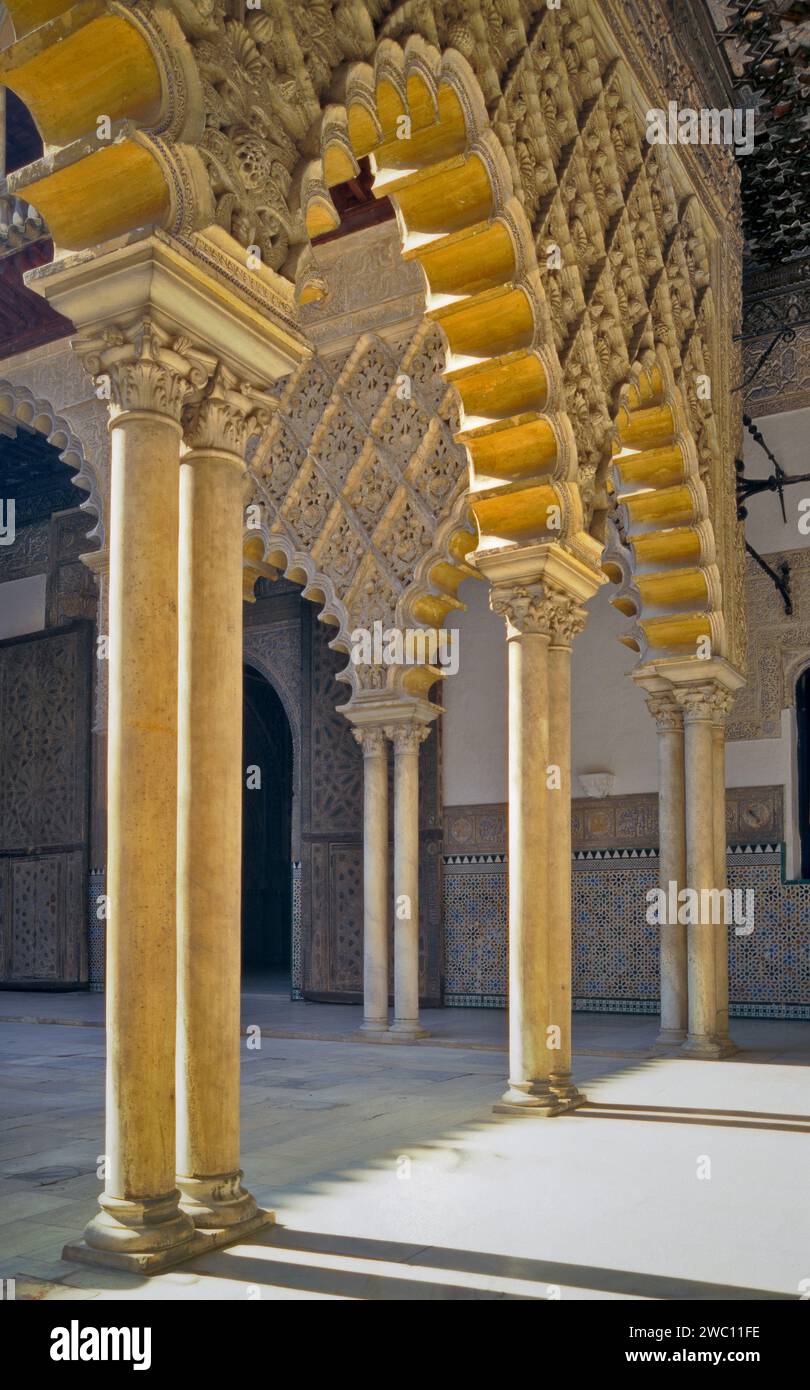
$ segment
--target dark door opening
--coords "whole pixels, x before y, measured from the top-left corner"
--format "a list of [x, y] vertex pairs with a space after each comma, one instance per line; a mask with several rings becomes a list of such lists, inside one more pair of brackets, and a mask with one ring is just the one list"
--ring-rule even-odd
[[810, 667], [799, 676], [796, 688], [796, 705], [798, 736], [797, 748], [798, 754], [798, 779], [799, 825], [801, 852], [801, 864], [800, 875], [802, 879], [810, 879]]
[[256, 991], [289, 994], [291, 982], [292, 888], [291, 881], [292, 735], [281, 700], [266, 679], [248, 665], [244, 670], [243, 773], [242, 958], [243, 987]]

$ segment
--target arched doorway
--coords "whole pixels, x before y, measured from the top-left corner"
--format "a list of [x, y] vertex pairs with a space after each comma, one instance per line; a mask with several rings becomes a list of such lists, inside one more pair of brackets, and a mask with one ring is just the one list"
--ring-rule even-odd
[[291, 925], [292, 921], [291, 846], [293, 741], [289, 723], [281, 700], [268, 681], [252, 667], [245, 664], [243, 707], [243, 866], [242, 909], [242, 967], [244, 987], [256, 991], [289, 994], [291, 982]]

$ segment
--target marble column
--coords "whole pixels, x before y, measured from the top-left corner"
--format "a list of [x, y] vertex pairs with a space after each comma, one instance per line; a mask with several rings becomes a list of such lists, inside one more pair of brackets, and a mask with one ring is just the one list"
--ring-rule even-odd
[[[726, 718], [733, 702], [733, 694], [718, 689], [713, 704], [712, 735], [713, 761], [713, 811], [715, 867], [715, 884], [720, 891], [727, 889], [727, 844], [725, 754], [725, 730]], [[729, 1035], [729, 927], [720, 925], [716, 930], [716, 986], [717, 1016], [716, 1033], [725, 1055], [737, 1050]]]
[[177, 1181], [184, 1209], [202, 1230], [254, 1226], [270, 1219], [243, 1187], [240, 1165], [240, 1045], [242, 806], [242, 566], [244, 451], [251, 425], [251, 400], [230, 374], [219, 368], [202, 398], [184, 410], [185, 438], [190, 448], [180, 465], [177, 929]]
[[[656, 692], [646, 701], [657, 726], [659, 831], [659, 885], [669, 900], [677, 901], [677, 893], [686, 885], [686, 840], [683, 712], [670, 692]], [[659, 927], [660, 955], [660, 1029], [655, 1046], [665, 1049], [681, 1045], [688, 1035], [687, 927], [676, 920], [663, 922]], [[670, 884], [676, 885], [671, 895]]]
[[394, 1017], [390, 1032], [401, 1040], [411, 1040], [428, 1035], [420, 1025], [419, 1012], [419, 747], [431, 730], [427, 724], [412, 723], [386, 727], [386, 733], [393, 743], [395, 759], [394, 772]]
[[559, 1029], [556, 1048], [552, 1049], [550, 1079], [553, 1091], [561, 1099], [574, 1105], [582, 1100], [572, 1080], [572, 873], [571, 808], [571, 672], [572, 640], [585, 627], [586, 611], [565, 598], [559, 598], [550, 611], [548, 664], [549, 724], [549, 773], [546, 781], [552, 783], [547, 792], [549, 843], [548, 856], [548, 923], [550, 964], [550, 1018]]
[[570, 893], [571, 859], [570, 796], [570, 640], [584, 624], [584, 611], [567, 592], [546, 581], [519, 585], [493, 584], [490, 606], [506, 618], [508, 656], [509, 904], [509, 1086], [495, 1112], [554, 1115], [581, 1103], [582, 1097], [570, 1081], [571, 995]]
[[388, 925], [389, 909], [388, 886], [388, 756], [386, 735], [381, 727], [354, 727], [353, 734], [363, 751], [364, 784], [363, 869], [364, 931], [363, 940], [364, 1012], [360, 1032], [368, 1038], [388, 1036]]
[[[95, 576], [97, 592], [96, 627], [96, 656], [94, 667], [91, 743], [90, 875], [91, 889], [95, 888], [103, 895], [106, 891], [107, 769], [108, 678], [109, 656], [107, 649], [109, 629], [109, 551], [105, 548], [84, 554], [80, 559]], [[99, 992], [104, 990], [105, 918], [98, 916], [98, 904], [91, 896], [89, 934], [89, 981], [91, 990]]]
[[151, 323], [144, 321], [108, 337], [114, 348], [85, 351], [88, 368], [106, 384], [112, 401], [109, 618], [107, 916], [107, 1044], [105, 1182], [99, 1213], [87, 1226], [83, 1244], [66, 1247], [66, 1258], [88, 1259], [143, 1271], [180, 1258], [194, 1231], [190, 1218], [180, 1210], [175, 1178], [175, 903], [177, 760], [177, 558], [181, 406], [188, 390], [188, 364], [178, 352], [166, 355]]
[[[181, 425], [184, 408], [207, 397], [219, 364], [265, 391], [306, 356], [307, 344], [270, 314], [257, 312], [257, 277], [234, 263], [224, 276], [193, 246], [155, 233], [100, 246], [92, 259], [69, 257], [34, 272], [30, 284], [77, 328], [71, 344], [95, 382], [98, 397], [109, 401], [112, 416], [111, 515], [105, 519], [110, 554], [107, 937], [107, 1134], [101, 1211], [79, 1244], [66, 1247], [66, 1256], [150, 1274], [239, 1235], [240, 1226], [198, 1230], [181, 1206], [176, 1174], [178, 612], [178, 573]], [[204, 613], [194, 604], [191, 650], [207, 640]], [[227, 1178], [234, 1168], [222, 1149], [208, 1148]], [[199, 500], [194, 483], [184, 494], [196, 518]], [[207, 561], [217, 567], [219, 527]], [[217, 855], [204, 868], [214, 878], [220, 869]], [[203, 505], [198, 515], [211, 534], [210, 517]], [[226, 1094], [233, 1095], [227, 1062]], [[203, 681], [200, 700], [212, 698]], [[200, 953], [209, 949], [203, 932]], [[219, 996], [211, 1005], [219, 1017]]]
[[687, 924], [688, 988], [688, 1036], [683, 1048], [685, 1054], [708, 1059], [724, 1056], [729, 1047], [717, 1034], [718, 996], [718, 933], [726, 934], [726, 927], [712, 920], [710, 893], [718, 888], [716, 860], [714, 719], [718, 687], [709, 683], [676, 688], [677, 699], [684, 709], [685, 747], [685, 804], [686, 808], [687, 886], [695, 896], [694, 921]]

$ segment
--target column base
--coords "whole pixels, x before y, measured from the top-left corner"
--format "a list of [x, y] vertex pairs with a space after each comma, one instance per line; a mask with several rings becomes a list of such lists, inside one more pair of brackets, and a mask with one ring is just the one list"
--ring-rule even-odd
[[650, 1049], [650, 1053], [666, 1053], [681, 1049], [687, 1038], [687, 1029], [672, 1029], [662, 1028]]
[[90, 1245], [84, 1240], [67, 1244], [62, 1251], [62, 1259], [149, 1277], [165, 1271], [211, 1250], [239, 1243], [258, 1230], [275, 1222], [274, 1211], [257, 1209], [252, 1217], [238, 1224], [216, 1229], [192, 1229], [191, 1236], [181, 1244], [163, 1250], [143, 1251], [130, 1251], [115, 1249], [102, 1249]]
[[430, 1036], [428, 1030], [422, 1027], [418, 1020], [395, 1020], [391, 1025], [389, 1032], [392, 1041], [412, 1041]]
[[384, 1020], [364, 1020], [354, 1035], [358, 1040], [375, 1041], [387, 1040], [389, 1029], [387, 1016]]
[[257, 1213], [257, 1206], [254, 1198], [242, 1185], [243, 1172], [239, 1170], [234, 1173], [204, 1177], [177, 1176], [177, 1184], [181, 1194], [180, 1209], [190, 1217], [196, 1229], [213, 1230], [240, 1225], [250, 1220]]
[[542, 1091], [525, 1092], [511, 1086], [498, 1103], [493, 1106], [493, 1113], [542, 1117], [552, 1117], [573, 1110], [586, 1102], [586, 1097], [572, 1085], [563, 1087], [558, 1092], [549, 1088]]
[[715, 1037], [694, 1035], [688, 1037], [680, 1050], [682, 1055], [690, 1058], [708, 1060], [721, 1060], [733, 1055], [738, 1051], [737, 1046], [729, 1039], [719, 1039]]
[[159, 1255], [185, 1246], [193, 1235], [194, 1228], [191, 1219], [179, 1207], [180, 1191], [174, 1190], [157, 1198], [132, 1199], [115, 1197], [103, 1192], [99, 1198], [100, 1209], [88, 1224], [81, 1243], [102, 1255], [113, 1253], [124, 1256]]

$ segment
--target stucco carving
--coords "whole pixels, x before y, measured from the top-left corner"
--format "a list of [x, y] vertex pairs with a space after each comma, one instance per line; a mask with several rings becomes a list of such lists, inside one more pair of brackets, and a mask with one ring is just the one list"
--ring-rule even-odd
[[795, 686], [797, 678], [810, 661], [810, 549], [783, 552], [766, 556], [770, 565], [777, 568], [783, 559], [789, 561], [791, 572], [791, 589], [794, 611], [792, 616], [787, 616], [768, 576], [750, 560], [747, 578], [747, 593], [749, 630], [748, 685], [738, 692], [727, 726], [727, 739], [779, 738], [781, 734], [781, 710], [795, 706]]
[[[447, 0], [389, 5], [385, 0], [324, 0], [303, 6], [270, 0], [254, 12], [235, 0], [177, 0], [174, 9], [186, 39], [170, 46], [146, 21], [161, 8], [146, 0], [137, 19], [163, 92], [159, 115], [149, 127], [134, 95], [123, 96], [115, 115], [127, 128], [121, 160], [147, 150], [166, 178], [165, 198], [152, 181], [137, 205], [167, 226], [202, 229], [210, 220], [269, 267], [293, 275], [306, 241], [302, 199], [328, 213], [329, 187], [340, 179], [322, 172], [322, 191], [310, 171], [331, 152], [339, 169], [352, 168], [344, 102], [348, 102], [370, 152], [390, 138], [395, 101], [410, 102], [401, 58], [422, 96], [434, 101], [437, 78], [454, 86], [466, 131], [466, 151], [486, 169], [500, 222], [515, 242], [515, 282], [525, 291], [532, 319], [532, 350], [542, 357], [555, 462], [547, 490], [573, 535], [581, 524], [599, 537], [611, 504], [608, 482], [617, 398], [637, 364], [646, 369], [665, 351], [687, 412], [708, 497], [722, 586], [728, 658], [741, 666], [744, 650], [742, 551], [733, 500], [733, 458], [738, 449], [739, 411], [730, 387], [739, 377], [739, 354], [731, 339], [739, 324], [739, 180], [729, 149], [647, 144], [639, 104], [664, 105], [675, 85], [681, 98], [700, 105], [717, 93], [714, 67], [699, 56], [705, 33], [668, 0], [570, 0], [558, 9], [518, 0]], [[307, 547], [322, 521], [326, 497], [316, 483], [304, 504]], [[176, 170], [204, 168], [208, 185], [202, 194], [192, 177], [181, 188]], [[416, 530], [404, 543], [403, 566], [421, 544]], [[378, 102], [381, 81], [388, 107], [385, 132]], [[203, 129], [194, 127], [195, 102], [202, 104]]]
[[[332, 646], [348, 652], [353, 630], [413, 623], [410, 607], [414, 594], [428, 587], [419, 574], [429, 557], [440, 558], [444, 523], [464, 513], [467, 479], [466, 454], [452, 438], [457, 409], [441, 378], [444, 350], [442, 335], [434, 325], [422, 323], [399, 355], [380, 336], [364, 334], [347, 359], [316, 357], [298, 367], [280, 396], [278, 409], [251, 462], [252, 500], [262, 508], [262, 533], [267, 559], [293, 577], [302, 570], [311, 591], [324, 595], [325, 616], [339, 627]], [[353, 662], [341, 677], [358, 689], [395, 684], [402, 672], [391, 666]]]

